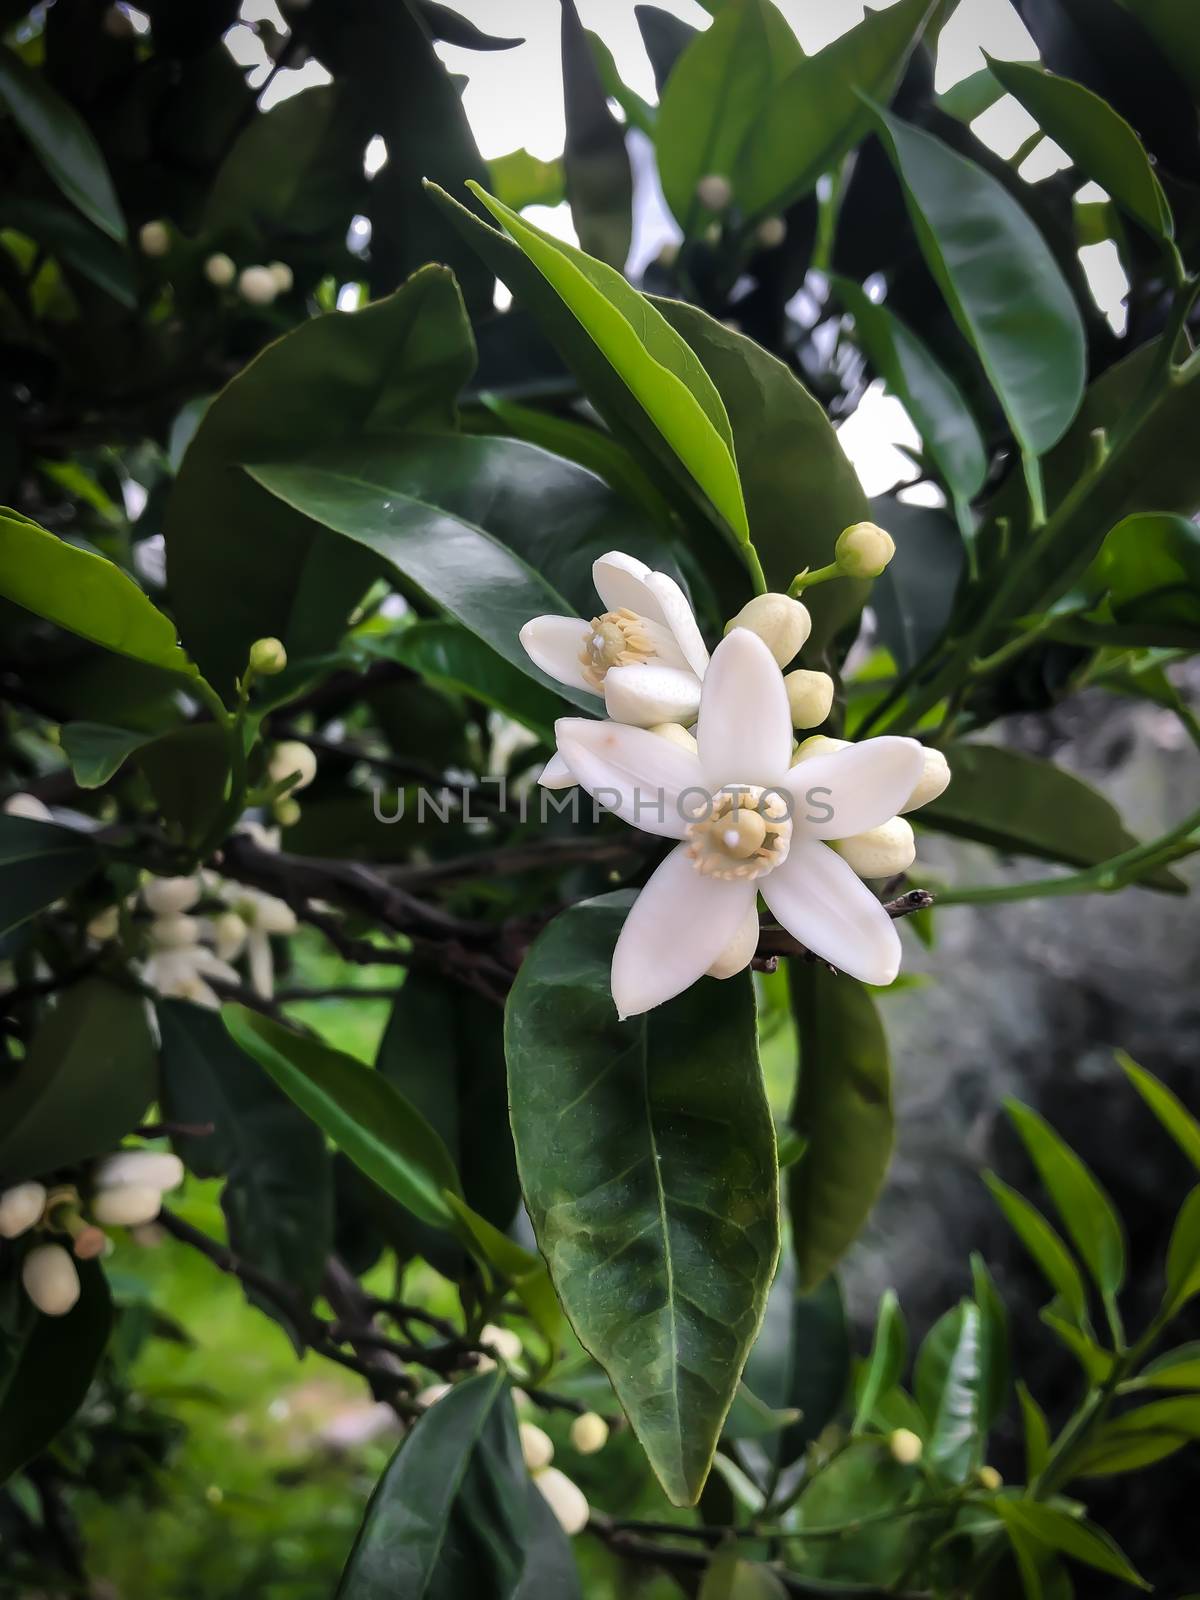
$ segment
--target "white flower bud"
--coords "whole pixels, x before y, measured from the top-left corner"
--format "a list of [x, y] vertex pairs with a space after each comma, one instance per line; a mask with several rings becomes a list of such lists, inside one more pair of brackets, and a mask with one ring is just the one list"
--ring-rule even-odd
[[850, 741], [817, 734], [810, 736], [800, 743], [791, 763], [793, 767], [813, 757], [832, 753], [849, 747]]
[[176, 1189], [182, 1182], [185, 1174], [182, 1161], [174, 1153], [148, 1150], [123, 1150], [103, 1159], [96, 1166], [92, 1175], [94, 1187], [102, 1189], [131, 1185], [152, 1188], [160, 1192]]
[[268, 266], [255, 265], [244, 268], [238, 278], [238, 292], [247, 303], [258, 306], [269, 306], [278, 295], [278, 286], [274, 275]]
[[270, 935], [285, 936], [294, 933], [297, 927], [296, 914], [286, 902], [276, 897], [261, 893], [255, 900], [247, 920], [251, 920], [255, 930]]
[[294, 283], [294, 276], [292, 268], [286, 263], [281, 261], [273, 261], [268, 268], [274, 279], [278, 294], [285, 294], [291, 291]]
[[838, 537], [835, 548], [835, 564], [844, 575], [860, 578], [874, 578], [882, 573], [895, 553], [894, 539], [884, 530], [872, 522], [860, 522], [845, 529]]
[[171, 242], [169, 229], [164, 221], [152, 220], [142, 225], [138, 234], [140, 248], [146, 256], [156, 258], [165, 256], [169, 251]]
[[70, 1254], [60, 1244], [46, 1244], [35, 1247], [25, 1257], [21, 1270], [22, 1283], [29, 1298], [38, 1310], [47, 1316], [61, 1316], [69, 1312], [78, 1301], [81, 1289], [77, 1270]]
[[951, 772], [947, 759], [941, 750], [926, 746], [923, 751], [924, 763], [922, 773], [908, 801], [901, 809], [902, 815], [911, 812], [935, 799], [943, 793], [951, 781]]
[[274, 784], [279, 784], [296, 774], [296, 779], [292, 787], [293, 791], [299, 791], [311, 784], [317, 774], [317, 760], [312, 750], [306, 745], [298, 741], [284, 741], [274, 747], [268, 765], [269, 779]]
[[762, 638], [781, 667], [786, 666], [796, 655], [809, 637], [812, 624], [809, 612], [802, 602], [780, 592], [754, 596], [725, 627], [726, 636], [736, 627], [744, 627]]
[[549, 1466], [534, 1474], [533, 1481], [543, 1495], [566, 1534], [571, 1537], [581, 1532], [586, 1525], [589, 1517], [589, 1506], [583, 1493], [576, 1484], [555, 1467]]
[[506, 1362], [511, 1364], [520, 1360], [523, 1354], [523, 1346], [520, 1337], [512, 1330], [488, 1323], [482, 1329], [478, 1340], [481, 1345], [488, 1347], [498, 1356]]
[[283, 671], [287, 664], [287, 655], [283, 643], [277, 638], [269, 636], [255, 640], [249, 653], [249, 666], [255, 673], [265, 676], [275, 675]]
[[834, 695], [834, 684], [831, 676], [821, 671], [795, 670], [785, 675], [784, 681], [787, 691], [793, 727], [800, 729], [815, 727], [825, 721], [831, 712]]
[[150, 924], [149, 935], [151, 946], [156, 949], [176, 949], [189, 948], [199, 943], [200, 925], [196, 919], [185, 914], [173, 914], [154, 918]]
[[228, 962], [237, 959], [245, 945], [248, 932], [247, 926], [242, 917], [233, 911], [226, 911], [215, 918], [212, 925], [215, 952], [220, 960]]
[[911, 826], [903, 817], [895, 817], [880, 826], [849, 838], [833, 842], [833, 847], [859, 876], [866, 878], [888, 878], [904, 872], [912, 866], [916, 854], [915, 837]]
[[52, 812], [37, 796], [24, 792], [18, 792], [9, 796], [3, 803], [4, 814], [18, 818], [43, 822], [53, 822]]
[[25, 1233], [40, 1220], [44, 1210], [47, 1192], [43, 1185], [34, 1181], [27, 1181], [0, 1193], [0, 1238], [13, 1239]]
[[700, 178], [696, 188], [696, 196], [702, 206], [713, 212], [724, 212], [733, 200], [732, 184], [727, 177], [717, 174], [709, 174]]
[[165, 916], [188, 911], [196, 904], [200, 897], [201, 889], [199, 882], [193, 877], [173, 877], [169, 878], [150, 878], [142, 887], [142, 898], [147, 909], [156, 916]]
[[162, 1193], [158, 1188], [147, 1185], [122, 1184], [101, 1189], [93, 1198], [89, 1209], [96, 1222], [106, 1226], [135, 1226], [153, 1221], [158, 1217], [162, 1206]]
[[204, 268], [205, 277], [214, 287], [225, 288], [232, 285], [237, 275], [237, 268], [231, 257], [223, 252], [215, 252], [207, 258]]
[[785, 220], [779, 216], [769, 216], [761, 221], [756, 231], [757, 239], [760, 245], [766, 249], [774, 249], [782, 245], [787, 235], [787, 226]]
[[119, 905], [112, 905], [95, 914], [86, 925], [87, 936], [98, 943], [106, 943], [116, 937], [119, 929], [120, 909]]
[[913, 1465], [920, 1460], [923, 1450], [922, 1439], [914, 1432], [905, 1428], [900, 1428], [893, 1431], [888, 1438], [888, 1448], [894, 1460], [903, 1465]]
[[522, 1453], [526, 1467], [532, 1472], [536, 1472], [549, 1466], [554, 1456], [554, 1446], [548, 1435], [538, 1425], [528, 1422], [521, 1422], [518, 1429]]
[[570, 1429], [570, 1440], [573, 1447], [580, 1454], [587, 1455], [595, 1453], [602, 1449], [607, 1442], [610, 1430], [606, 1419], [593, 1412], [587, 1412], [577, 1417], [573, 1422]]
[[733, 938], [707, 972], [707, 976], [722, 980], [730, 978], [744, 970], [754, 956], [758, 944], [760, 928], [757, 908], [754, 904], [747, 913]]
[[668, 722], [654, 725], [649, 731], [654, 733], [680, 748], [692, 754], [697, 754], [697, 742], [694, 735], [681, 724]]

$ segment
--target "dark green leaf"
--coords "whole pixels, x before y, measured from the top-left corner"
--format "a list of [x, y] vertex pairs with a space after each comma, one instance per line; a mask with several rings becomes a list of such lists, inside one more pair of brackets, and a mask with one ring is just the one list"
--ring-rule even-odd
[[1155, 1402], [1139, 1407], [1103, 1424], [1076, 1459], [1073, 1469], [1081, 1477], [1099, 1477], [1139, 1469], [1163, 1459], [1200, 1439], [1200, 1398], [1175, 1398]]
[[[801, 1534], [805, 1528], [826, 1529], [903, 1506], [913, 1500], [916, 1475], [911, 1467], [895, 1462], [882, 1439], [853, 1441], [811, 1479], [796, 1507], [794, 1529]], [[814, 1539], [803, 1544], [803, 1573], [805, 1582], [829, 1581], [868, 1586], [871, 1593], [899, 1588], [916, 1555], [917, 1541], [928, 1542], [920, 1517], [900, 1516], [872, 1527], [870, 1538]], [[833, 1594], [846, 1592], [835, 1588]]]
[[138, 1121], [156, 1095], [156, 1056], [144, 999], [101, 978], [89, 976], [62, 992], [35, 1035], [23, 1062], [7, 1068], [0, 1079], [0, 1168], [6, 1184], [43, 1176], [61, 1167], [112, 1151]]
[[563, 157], [567, 195], [576, 231], [582, 249], [622, 272], [628, 255], [632, 234], [633, 179], [622, 126], [609, 110], [607, 96], [573, 0], [561, 0], [561, 59], [566, 131]]
[[871, 604], [878, 617], [881, 641], [888, 647], [901, 673], [910, 670], [941, 638], [950, 615], [964, 564], [963, 541], [948, 513], [935, 507], [912, 505], [887, 495], [872, 500], [869, 515], [895, 538], [896, 554], [871, 589]]
[[1097, 1385], [1104, 1383], [1111, 1375], [1114, 1363], [1114, 1357], [1102, 1348], [1090, 1334], [1055, 1312], [1053, 1308], [1044, 1308], [1039, 1314], [1041, 1320], [1078, 1361], [1090, 1384]]
[[887, 1039], [869, 991], [861, 984], [818, 963], [793, 962], [790, 974], [792, 1004], [799, 1040], [800, 1068], [791, 1115], [792, 1126], [808, 1143], [804, 1154], [788, 1174], [788, 1201], [799, 1280], [807, 1288], [820, 1281], [859, 1234], [881, 1189], [891, 1154], [894, 1132]]
[[1133, 1061], [1125, 1051], [1117, 1050], [1116, 1056], [1118, 1063], [1156, 1117], [1191, 1162], [1200, 1170], [1200, 1124], [1173, 1092], [1157, 1078]]
[[995, 1501], [995, 1508], [1007, 1527], [1013, 1527], [1044, 1545], [1088, 1566], [1116, 1577], [1143, 1589], [1150, 1587], [1130, 1565], [1117, 1546], [1104, 1531], [1056, 1507], [1024, 1500], [1002, 1500]]
[[230, 767], [229, 739], [225, 729], [212, 722], [188, 724], [142, 746], [137, 758], [152, 792], [160, 817], [178, 831], [179, 837], [188, 844], [199, 844], [206, 836], [222, 806], [228, 783]]
[[527, 954], [507, 1004], [506, 1029], [511, 1116], [525, 1203], [559, 1295], [578, 1337], [607, 1373], [657, 1474], [674, 1503], [693, 1504], [704, 1484], [721, 1428], [761, 1318], [779, 1247], [774, 1139], [757, 1057], [751, 986], [743, 978], [700, 986], [631, 1023], [618, 1023], [609, 988], [611, 955], [630, 897], [617, 894], [574, 906], [553, 921]]
[[136, 289], [131, 265], [126, 249], [98, 231], [77, 212], [38, 198], [6, 194], [2, 215], [4, 227], [14, 229], [32, 239], [60, 261], [100, 287], [122, 306], [131, 310], [137, 305]]
[[907, 1356], [908, 1340], [906, 1324], [895, 1292], [889, 1288], [881, 1297], [870, 1356], [861, 1382], [853, 1431], [858, 1432], [871, 1421], [878, 1403], [900, 1381]]
[[579, 1573], [570, 1542], [548, 1502], [531, 1478], [528, 1483], [528, 1529], [525, 1547], [525, 1561], [519, 1584], [512, 1600], [579, 1600], [583, 1600]]
[[930, 1423], [925, 1455], [930, 1464], [953, 1481], [964, 1482], [981, 1461], [984, 1432], [984, 1381], [980, 1308], [973, 1301], [963, 1301], [956, 1309], [942, 1317], [928, 1335], [918, 1355], [915, 1370], [916, 1395]]
[[553, 723], [566, 710], [561, 700], [499, 656], [496, 651], [464, 627], [448, 623], [426, 622], [407, 628], [394, 639], [393, 656], [436, 687], [469, 696], [514, 718], [553, 744]]
[[1079, 408], [1085, 385], [1085, 335], [1081, 315], [1048, 245], [1028, 215], [995, 178], [927, 132], [882, 111], [877, 124], [901, 178], [909, 211], [924, 255], [961, 330], [977, 351], [1021, 449], [1041, 456], [1064, 435]]
[[836, 1274], [830, 1274], [814, 1291], [796, 1291], [794, 1267], [789, 1256], [783, 1258], [770, 1293], [762, 1328], [745, 1367], [745, 1381], [775, 1416], [791, 1411], [798, 1418], [779, 1436], [762, 1441], [768, 1460], [786, 1465], [797, 1458], [838, 1413], [845, 1395], [850, 1368], [850, 1349], [845, 1308]]
[[130, 755], [151, 741], [147, 733], [88, 722], [68, 722], [61, 727], [61, 741], [77, 783], [84, 789], [101, 787], [111, 779]]
[[1076, 1324], [1083, 1327], [1087, 1320], [1086, 1290], [1076, 1263], [1055, 1231], [1030, 1202], [991, 1173], [984, 1173], [984, 1181], [996, 1202]]
[[561, 1313], [544, 1260], [516, 1243], [452, 1192], [446, 1191], [447, 1204], [461, 1225], [460, 1234], [471, 1242], [477, 1256], [495, 1268], [510, 1281], [515, 1292], [552, 1347], [558, 1346], [561, 1330]]
[[1107, 534], [1099, 553], [1081, 582], [1086, 590], [1105, 599], [1105, 623], [1110, 617], [1125, 644], [1200, 649], [1200, 531], [1192, 521], [1182, 516], [1148, 513], [1126, 517]]
[[0, 936], [9, 932], [89, 878], [101, 864], [100, 854], [88, 835], [49, 824], [4, 814], [0, 816]]
[[980, 1312], [981, 1413], [981, 1427], [985, 1434], [995, 1424], [1007, 1405], [1011, 1379], [1008, 1318], [1005, 1306], [981, 1255], [972, 1254], [971, 1263], [975, 1302]]

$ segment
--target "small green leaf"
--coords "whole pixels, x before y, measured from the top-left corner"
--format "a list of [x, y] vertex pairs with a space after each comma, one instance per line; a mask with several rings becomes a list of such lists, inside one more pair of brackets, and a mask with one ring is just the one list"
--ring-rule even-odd
[[1115, 1054], [1118, 1063], [1156, 1117], [1190, 1161], [1200, 1171], [1200, 1123], [1187, 1109], [1175, 1094], [1155, 1076], [1140, 1066], [1121, 1049]]
[[522, 147], [490, 160], [488, 164], [490, 187], [499, 199], [513, 210], [520, 211], [531, 205], [555, 206], [562, 203], [565, 196], [565, 177], [561, 159], [543, 161]]
[[1102, 1348], [1089, 1333], [1059, 1315], [1051, 1308], [1044, 1308], [1039, 1314], [1041, 1320], [1077, 1359], [1090, 1384], [1097, 1385], [1106, 1382], [1111, 1375], [1114, 1363], [1114, 1356]]
[[996, 1511], [1006, 1525], [1028, 1535], [1040, 1543], [1087, 1565], [1145, 1590], [1150, 1587], [1134, 1569], [1111, 1538], [1102, 1530], [1056, 1507], [1024, 1500], [999, 1499], [995, 1503]]
[[1138, 1377], [1125, 1387], [1177, 1388], [1200, 1389], [1200, 1342], [1193, 1342], [1182, 1346], [1157, 1358], [1144, 1367]]
[[1096, 624], [1116, 642], [1127, 645], [1195, 649], [1200, 648], [1200, 531], [1187, 517], [1147, 512], [1125, 518], [1108, 532], [1097, 556], [1080, 582], [1086, 591], [1103, 600], [1103, 617], [1097, 615]]
[[69, 722], [61, 727], [61, 741], [77, 783], [84, 789], [99, 788], [109, 781], [133, 753], [148, 743], [153, 736], [143, 731], [136, 731], [87, 722]]
[[986, 1172], [982, 1178], [996, 1202], [1075, 1322], [1082, 1327], [1087, 1323], [1087, 1298], [1082, 1277], [1074, 1260], [1058, 1235], [1032, 1204], [992, 1173]]
[[1167, 1316], [1173, 1316], [1194, 1296], [1200, 1292], [1200, 1186], [1194, 1189], [1183, 1203], [1175, 1223], [1168, 1246], [1166, 1269], [1167, 1289], [1164, 1304]]
[[1141, 1406], [1105, 1423], [1093, 1436], [1075, 1461], [1073, 1471], [1083, 1477], [1101, 1477], [1139, 1469], [1164, 1459], [1200, 1438], [1200, 1398], [1177, 1398]]
[[102, 857], [89, 835], [50, 824], [0, 813], [0, 935], [6, 934], [89, 878], [101, 865]]
[[445, 1198], [449, 1207], [477, 1247], [477, 1252], [509, 1280], [515, 1292], [552, 1347], [557, 1346], [561, 1332], [561, 1311], [544, 1261], [513, 1241], [451, 1191], [446, 1191]]
[[908, 1339], [905, 1321], [895, 1292], [889, 1288], [881, 1297], [870, 1355], [860, 1387], [853, 1427], [854, 1432], [860, 1432], [873, 1418], [877, 1404], [901, 1379], [907, 1354]]
[[456, 1219], [445, 1197], [445, 1190], [461, 1195], [458, 1177], [445, 1145], [428, 1123], [380, 1073], [337, 1051], [242, 1006], [233, 1003], [222, 1008], [222, 1019], [236, 1043], [264, 1067], [278, 1085], [368, 1177], [421, 1220], [435, 1226], [451, 1227]]
[[982, 1457], [983, 1376], [980, 1308], [972, 1301], [963, 1301], [934, 1325], [919, 1350], [914, 1371], [916, 1397], [929, 1423], [926, 1452], [930, 1464], [953, 1481], [963, 1482]]
[[1017, 1392], [1023, 1420], [1026, 1474], [1027, 1480], [1031, 1482], [1041, 1474], [1049, 1457], [1050, 1439], [1049, 1425], [1044, 1412], [1024, 1382], [1017, 1382]]

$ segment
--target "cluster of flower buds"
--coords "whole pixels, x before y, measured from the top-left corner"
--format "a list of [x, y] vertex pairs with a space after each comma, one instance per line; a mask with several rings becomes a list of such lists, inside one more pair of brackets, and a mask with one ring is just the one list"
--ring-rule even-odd
[[270, 784], [279, 791], [271, 801], [272, 816], [283, 828], [292, 826], [300, 819], [301, 811], [295, 795], [312, 784], [317, 772], [317, 760], [311, 748], [300, 741], [288, 740], [275, 744], [268, 758], [267, 774]]
[[[939, 749], [927, 745], [923, 750], [923, 771], [901, 813], [865, 832], [831, 843], [859, 876], [868, 879], [886, 879], [907, 871], [913, 866], [916, 854], [916, 838], [906, 815], [938, 797], [948, 786], [952, 775], [946, 757]], [[815, 734], [801, 742], [793, 758], [793, 766], [810, 759], [849, 747], [848, 741]]]
[[227, 286], [234, 281], [235, 271], [238, 295], [250, 305], [265, 307], [271, 305], [278, 296], [290, 292], [294, 282], [294, 275], [290, 266], [282, 261], [275, 261], [267, 265], [253, 264], [245, 267], [238, 272], [232, 260], [224, 254], [217, 254], [208, 258], [205, 270], [209, 280], [219, 287]]
[[555, 1452], [553, 1443], [543, 1429], [533, 1423], [522, 1421], [519, 1425], [520, 1442], [524, 1460], [534, 1483], [544, 1497], [566, 1534], [571, 1537], [582, 1531], [588, 1522], [590, 1511], [587, 1499], [577, 1484], [552, 1463]]

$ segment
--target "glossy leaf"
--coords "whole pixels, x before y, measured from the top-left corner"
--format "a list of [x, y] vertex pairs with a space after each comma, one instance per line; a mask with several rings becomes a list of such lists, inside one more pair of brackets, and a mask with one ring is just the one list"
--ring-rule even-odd
[[1056, 1507], [1027, 1500], [1000, 1500], [995, 1501], [996, 1512], [1008, 1527], [1013, 1527], [1044, 1545], [1088, 1566], [1144, 1589], [1150, 1587], [1132, 1567], [1112, 1540], [1104, 1531]]
[[980, 1345], [981, 1393], [980, 1416], [982, 1429], [985, 1434], [1002, 1415], [1007, 1406], [1011, 1380], [1009, 1331], [1007, 1310], [981, 1256], [972, 1254], [971, 1263], [974, 1298], [980, 1314], [979, 1341]]
[[558, 1346], [561, 1333], [561, 1312], [544, 1260], [516, 1243], [450, 1190], [445, 1195], [448, 1205], [461, 1225], [460, 1234], [471, 1241], [478, 1256], [510, 1280], [515, 1293], [552, 1347]]
[[442, 1191], [461, 1193], [458, 1177], [442, 1139], [382, 1074], [312, 1038], [303, 1036], [260, 1014], [235, 1004], [222, 1008], [222, 1018], [236, 1044], [261, 1064], [282, 1089], [368, 1177], [419, 1219], [436, 1226], [450, 1226], [455, 1220]]
[[[932, 1466], [955, 1482], [963, 1482], [980, 1461], [984, 1429], [985, 1380], [980, 1309], [973, 1301], [963, 1301], [956, 1313], [951, 1313], [934, 1327], [917, 1361], [916, 1376], [918, 1396], [931, 1424], [926, 1446], [926, 1458]], [[944, 1327], [947, 1336], [942, 1344], [937, 1337]], [[932, 1354], [926, 1357], [927, 1346]]]
[[792, 1128], [808, 1142], [804, 1155], [789, 1172], [788, 1197], [799, 1282], [808, 1288], [821, 1280], [860, 1233], [883, 1183], [891, 1153], [894, 1133], [887, 1040], [869, 991], [857, 981], [829, 971], [819, 963], [796, 963], [790, 973], [792, 1004], [799, 1039], [800, 1069], [791, 1115]]
[[833, 279], [838, 298], [854, 318], [855, 332], [875, 370], [904, 406], [921, 437], [925, 450], [953, 494], [966, 503], [982, 489], [989, 461], [980, 429], [957, 382], [910, 327], [884, 302], [872, 300], [858, 284], [844, 278]]
[[999, 83], [1023, 105], [1049, 138], [1060, 146], [1085, 176], [1098, 184], [1132, 217], [1158, 238], [1170, 238], [1174, 231], [1171, 209], [1150, 161], [1134, 129], [1112, 106], [1085, 86], [1066, 77], [1057, 76], [1032, 63], [997, 60], [987, 57], [989, 69]]
[[1102, 1294], [1111, 1299], [1119, 1292], [1125, 1277], [1125, 1248], [1123, 1228], [1110, 1199], [1085, 1164], [1038, 1113], [1010, 1097], [1004, 1105], [1008, 1116], [1028, 1151], [1070, 1237]]
[[552, 1595], [555, 1600], [584, 1600], [579, 1571], [570, 1541], [534, 1480], [530, 1477], [527, 1490], [528, 1516], [524, 1565], [513, 1600], [545, 1600]]
[[1085, 333], [1080, 313], [1052, 253], [1033, 221], [996, 179], [931, 134], [885, 112], [879, 112], [878, 127], [902, 181], [909, 212], [925, 258], [961, 330], [979, 356], [1019, 445], [1033, 455], [1042, 455], [1063, 436], [1079, 408], [1085, 385]]
[[[995, 849], [1083, 868], [1094, 866], [1133, 847], [1139, 841], [1125, 829], [1113, 805], [1083, 780], [1047, 761], [1000, 746], [958, 742], [948, 745], [945, 752], [954, 777], [948, 789], [920, 812], [922, 825], [989, 845]], [[1183, 882], [1174, 872], [1157, 867], [1144, 878], [1146, 886], [1180, 892]]]
[[1026, 1478], [1031, 1482], [1040, 1475], [1048, 1460], [1050, 1445], [1050, 1430], [1045, 1414], [1024, 1382], [1018, 1382], [1017, 1391], [1023, 1422]]
[[511, 1118], [526, 1205], [561, 1302], [580, 1340], [605, 1370], [656, 1473], [674, 1503], [694, 1504], [707, 1476], [717, 1440], [762, 1316], [779, 1246], [774, 1137], [758, 1064], [751, 987], [745, 976], [722, 984], [703, 983], [645, 1017], [619, 1024], [609, 989], [610, 958], [630, 896], [614, 895], [572, 906], [552, 922], [527, 954], [507, 1004], [506, 1030]]
[[984, 1173], [984, 1181], [997, 1204], [1076, 1324], [1085, 1327], [1087, 1319], [1087, 1302], [1085, 1286], [1076, 1263], [1055, 1231], [1030, 1202], [991, 1173]]
[[375, 1489], [339, 1585], [336, 1600], [393, 1600], [402, 1595], [422, 1596], [422, 1600], [460, 1600], [469, 1593], [509, 1600], [516, 1592], [523, 1568], [529, 1519], [528, 1476], [522, 1457], [507, 1383], [502, 1368], [460, 1383], [426, 1412], [396, 1452]]
[[[746, 336], [729, 329], [699, 309], [681, 302], [652, 298], [652, 302], [692, 348], [720, 392], [732, 429], [752, 538], [770, 587], [784, 592], [799, 571], [831, 562], [837, 536], [845, 527], [868, 516], [866, 499], [821, 405], [786, 366]], [[818, 651], [858, 614], [867, 590], [866, 584], [844, 581], [814, 588], [806, 598], [814, 622], [808, 650]]]
[[6, 934], [89, 878], [101, 864], [101, 855], [88, 835], [46, 823], [0, 813], [0, 935]]
[[1174, 1315], [1194, 1296], [1200, 1293], [1200, 1187], [1193, 1189], [1183, 1204], [1175, 1222], [1168, 1245], [1166, 1267], [1167, 1290], [1164, 1303], [1168, 1315]]
[[1085, 588], [1103, 598], [1103, 618], [1096, 618], [1101, 625], [1115, 624], [1116, 642], [1138, 645], [1200, 649], [1200, 531], [1187, 517], [1150, 513], [1126, 517], [1108, 533], [1097, 556], [1082, 581]]
[[1133, 1061], [1125, 1051], [1117, 1050], [1116, 1059], [1130, 1081], [1162, 1125], [1196, 1168], [1200, 1171], [1200, 1124], [1171, 1090], [1157, 1078]]
[[1200, 1439], [1200, 1398], [1177, 1398], [1153, 1402], [1126, 1412], [1104, 1423], [1092, 1436], [1076, 1461], [1074, 1469], [1080, 1477], [1101, 1477], [1139, 1469], [1164, 1459]]
[[632, 237], [633, 178], [622, 125], [608, 108], [608, 97], [573, 0], [561, 0], [561, 50], [563, 95], [566, 127], [563, 157], [567, 197], [581, 249], [622, 272]]
[[908, 504], [889, 495], [871, 500], [870, 518], [888, 531], [896, 542], [896, 554], [871, 588], [871, 604], [879, 623], [880, 635], [902, 672], [910, 669], [938, 644], [949, 619], [964, 565], [963, 538], [949, 515], [940, 508]]
[[453, 427], [456, 395], [474, 367], [474, 345], [457, 285], [446, 269], [432, 265], [418, 273], [395, 294], [351, 316], [335, 313], [312, 318], [260, 352], [211, 403], [185, 455], [168, 508], [166, 532], [169, 582], [182, 635], [213, 681], [227, 691], [245, 666], [250, 645], [260, 636], [280, 637], [294, 660], [324, 652], [338, 640], [350, 611], [378, 571], [378, 561], [353, 549], [268, 493], [237, 467], [249, 460], [304, 461], [316, 448], [381, 433], [397, 444], [405, 430]]
[[0, 46], [0, 100], [32, 146], [45, 169], [62, 193], [103, 232], [120, 244], [126, 240], [126, 226], [108, 169], [93, 134], [76, 109], [54, 90], [45, 74], [32, 68], [13, 50]]
[[24, 1061], [6, 1073], [0, 1092], [0, 1171], [6, 1183], [16, 1183], [113, 1150], [140, 1119], [157, 1092], [156, 1054], [143, 998], [100, 977], [86, 977], [63, 991], [34, 1036]]
[[908, 1349], [908, 1340], [906, 1324], [895, 1292], [890, 1288], [881, 1296], [871, 1350], [859, 1392], [853, 1431], [858, 1432], [870, 1422], [880, 1399], [891, 1391], [902, 1377]]

